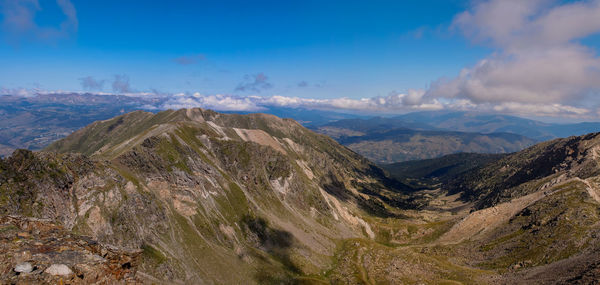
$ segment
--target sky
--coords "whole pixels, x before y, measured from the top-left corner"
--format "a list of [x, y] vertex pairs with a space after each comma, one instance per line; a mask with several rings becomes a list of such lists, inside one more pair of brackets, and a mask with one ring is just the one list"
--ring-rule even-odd
[[325, 1], [188, 1], [0, 0], [0, 93], [30, 95], [47, 92], [87, 92], [136, 96], [161, 96], [168, 99], [160, 108], [201, 107], [232, 111], [259, 111], [266, 106], [300, 107], [355, 112], [393, 114], [424, 110], [461, 110], [512, 114], [530, 117], [549, 117], [588, 120], [600, 117], [600, 1], [518, 0]]

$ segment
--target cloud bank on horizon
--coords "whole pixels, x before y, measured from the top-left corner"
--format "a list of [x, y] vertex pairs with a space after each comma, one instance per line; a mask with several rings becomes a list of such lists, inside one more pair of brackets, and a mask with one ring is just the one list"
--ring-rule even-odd
[[[263, 72], [248, 74], [232, 90], [232, 94], [205, 94], [193, 91], [171, 94], [156, 91], [142, 92], [132, 87], [129, 75], [117, 74], [111, 79], [98, 79], [92, 76], [78, 77], [82, 90], [102, 94], [125, 94], [129, 96], [161, 96], [160, 105], [146, 107], [159, 109], [201, 107], [227, 111], [260, 111], [271, 106], [360, 112], [389, 113], [425, 110], [474, 110], [543, 117], [600, 118], [600, 58], [594, 48], [585, 44], [585, 39], [600, 34], [600, 0], [578, 1], [538, 0], [490, 0], [485, 1], [473, 1], [468, 9], [454, 16], [449, 30], [458, 33], [476, 45], [490, 47], [493, 52], [473, 65], [464, 68], [454, 77], [434, 79], [428, 88], [422, 89], [409, 89], [404, 92], [391, 92], [386, 96], [367, 97], [360, 99], [345, 97], [323, 99], [288, 96], [273, 91], [276, 84]], [[1, 24], [3, 34], [16, 43], [23, 42], [23, 34], [40, 41], [51, 41], [76, 33], [79, 25], [75, 8], [69, 0], [55, 0], [65, 19], [57, 26], [52, 27], [40, 26], [35, 20], [35, 14], [41, 10], [37, 0], [0, 0], [0, 10], [3, 16]], [[188, 54], [172, 59], [177, 65], [190, 66], [206, 60], [205, 54]], [[49, 93], [38, 89], [10, 88], [0, 88], [0, 94], [31, 96], [36, 93]], [[310, 86], [305, 80], [298, 80], [294, 87], [303, 88]], [[111, 93], [106, 92], [105, 88], [111, 88]]]

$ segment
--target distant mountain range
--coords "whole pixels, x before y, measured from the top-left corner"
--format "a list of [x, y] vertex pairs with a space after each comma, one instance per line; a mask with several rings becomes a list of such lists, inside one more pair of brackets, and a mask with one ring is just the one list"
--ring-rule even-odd
[[563, 137], [582, 135], [587, 133], [600, 131], [600, 122], [586, 122], [570, 124], [563, 124], [547, 123], [513, 116], [496, 114], [487, 114], [464, 112], [432, 111], [427, 112], [417, 112], [389, 118], [388, 124], [412, 124], [417, 123], [421, 125], [427, 125], [434, 129], [438, 129], [468, 132], [490, 133], [501, 132], [512, 133], [522, 135], [540, 141]]
[[[153, 112], [158, 112], [166, 98], [136, 97], [117, 95], [101, 95], [89, 93], [84, 94], [74, 93], [63, 93], [59, 94], [41, 94], [28, 97], [8, 95], [0, 95], [0, 157], [10, 155], [16, 148], [23, 148], [33, 150], [39, 150], [79, 129], [95, 121], [108, 119], [118, 115], [137, 110], [143, 110]], [[293, 118], [307, 126], [324, 124], [341, 119], [358, 118], [368, 118], [363, 116], [326, 111], [285, 108], [268, 108], [262, 112], [284, 117]], [[256, 112], [224, 112], [246, 114]]]
[[[517, 151], [537, 141], [582, 134], [600, 130], [600, 123], [552, 124], [512, 116], [458, 112], [417, 112], [394, 117], [373, 117], [329, 111], [270, 106], [260, 111], [281, 117], [295, 119], [303, 125], [333, 137], [347, 146], [375, 161], [382, 163], [389, 163], [414, 159], [432, 158], [451, 153], [466, 152], [501, 153]], [[121, 114], [137, 110], [158, 112], [167, 98], [137, 97], [110, 95], [65, 93], [63, 94], [44, 94], [28, 97], [6, 95], [0, 96], [0, 156], [10, 155], [15, 148], [38, 150], [84, 126], [98, 120], [105, 120]], [[248, 114], [254, 112], [225, 112], [232, 113]]]
[[98, 120], [104, 120], [134, 110], [143, 109], [145, 105], [151, 106], [157, 100], [122, 96], [111, 96], [88, 94], [48, 94], [29, 97], [15, 96], [0, 96], [0, 156], [11, 154], [14, 149], [19, 148], [38, 150], [84, 126]]
[[315, 128], [317, 132], [331, 136], [344, 145], [375, 162], [383, 164], [413, 160], [434, 158], [450, 154], [463, 152], [472, 153], [508, 153], [518, 151], [535, 143], [534, 139], [511, 133], [493, 133], [487, 134], [471, 132], [463, 132], [440, 130], [418, 122], [405, 122], [397, 119], [379, 118], [374, 118], [366, 120], [359, 119], [341, 120]]
[[391, 163], [412, 160], [434, 158], [449, 154], [464, 152], [475, 153], [508, 153], [518, 151], [537, 142], [559, 137], [578, 135], [591, 132], [600, 131], [600, 123], [552, 124], [506, 115], [491, 115], [462, 112], [417, 112], [389, 118], [382, 117], [345, 119], [314, 127], [313, 130], [331, 136], [344, 145], [378, 163]]

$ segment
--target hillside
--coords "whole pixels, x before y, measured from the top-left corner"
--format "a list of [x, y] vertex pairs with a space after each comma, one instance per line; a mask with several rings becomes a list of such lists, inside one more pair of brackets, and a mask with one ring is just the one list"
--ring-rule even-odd
[[505, 157], [484, 167], [466, 174], [450, 181], [446, 187], [450, 193], [461, 193], [462, 198], [468, 201], [478, 201], [480, 207], [489, 207], [501, 202], [527, 195], [539, 190], [574, 178], [587, 179], [600, 174], [600, 168], [597, 160], [599, 147], [599, 140], [598, 133], [577, 137], [572, 137], [550, 141], [538, 144], [522, 151]]
[[[600, 170], [598, 154], [599, 133], [538, 144], [520, 152], [500, 157], [471, 154], [457, 154], [434, 160], [399, 164], [400, 177], [414, 185], [442, 185], [419, 190], [391, 178], [382, 170], [364, 158], [326, 136], [311, 132], [292, 120], [263, 114], [233, 115], [198, 109], [184, 109], [153, 114], [139, 111], [94, 123], [53, 144], [42, 152], [20, 150], [0, 162], [0, 216], [22, 220], [41, 219], [60, 228], [51, 233], [60, 237], [54, 250], [59, 251], [61, 242], [75, 252], [88, 252], [93, 261], [96, 249], [85, 245], [96, 241], [105, 248], [115, 248], [115, 262], [89, 264], [89, 272], [117, 264], [128, 271], [113, 270], [101, 278], [139, 280], [144, 283], [358, 284], [440, 284], [591, 283], [600, 277], [600, 247], [595, 240], [600, 231]], [[2, 225], [0, 247], [15, 251], [14, 244], [26, 242], [34, 248], [36, 239], [47, 235], [22, 226]], [[48, 260], [28, 259], [36, 267], [34, 279], [13, 273], [21, 257], [3, 263], [2, 281], [55, 280], [40, 269], [48, 266]], [[76, 269], [78, 263], [65, 259], [65, 266]], [[74, 282], [80, 282], [78, 275], [66, 275]], [[121, 258], [133, 257], [131, 263], [122, 263]]]
[[460, 199], [474, 206], [474, 211], [463, 218], [439, 238], [437, 242], [450, 254], [469, 256], [467, 263], [479, 267], [504, 272], [501, 284], [537, 282], [544, 284], [594, 284], [600, 276], [600, 246], [595, 239], [600, 230], [600, 169], [598, 151], [600, 147], [600, 134], [595, 133], [582, 136], [555, 140], [539, 144], [486, 165], [475, 171], [471, 171], [452, 180], [444, 187], [450, 195], [460, 195]]
[[438, 158], [421, 160], [415, 160], [390, 164], [380, 166], [388, 171], [392, 177], [411, 185], [416, 188], [432, 188], [448, 182], [452, 179], [498, 160], [505, 156], [505, 154], [489, 154], [467, 153], [459, 153], [442, 156]]
[[[329, 135], [342, 144], [375, 162], [385, 164], [413, 160], [428, 159], [461, 152], [474, 153], [506, 153], [518, 151], [535, 143], [535, 141], [524, 136], [508, 133], [494, 133], [488, 134], [431, 130], [417, 130], [398, 127], [393, 127], [388, 120], [367, 121], [359, 119], [355, 120], [343, 120], [317, 128], [317, 132]], [[422, 124], [407, 124], [407, 126], [427, 128]]]
[[[227, 115], [199, 109], [189, 109], [153, 114], [139, 111], [92, 124], [53, 144], [43, 153], [19, 151], [2, 162], [0, 209], [4, 214], [17, 214], [56, 220], [68, 229], [116, 246], [144, 249], [140, 274], [171, 282], [195, 283], [200, 282], [231, 283], [253, 280], [258, 283], [292, 280], [299, 275], [318, 274], [334, 253], [337, 240], [351, 238], [375, 238], [376, 234], [365, 217], [393, 217], [397, 215], [396, 207], [412, 207], [404, 198], [402, 185], [387, 178], [379, 168], [327, 137], [310, 132], [294, 121], [263, 114], [241, 115]], [[228, 274], [230, 268], [236, 268], [236, 274]]]

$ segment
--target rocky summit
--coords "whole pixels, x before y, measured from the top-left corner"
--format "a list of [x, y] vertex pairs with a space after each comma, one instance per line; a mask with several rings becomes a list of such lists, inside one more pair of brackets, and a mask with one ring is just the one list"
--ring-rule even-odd
[[[234, 115], [194, 108], [151, 113], [138, 111], [93, 123], [39, 152], [16, 150], [12, 156], [0, 160], [0, 249], [3, 257], [0, 275], [3, 283], [53, 283], [282, 284], [436, 284], [593, 283], [600, 275], [597, 237], [600, 233], [600, 172], [598, 150], [600, 135], [596, 134], [541, 143], [514, 154], [488, 157], [475, 164], [461, 167], [440, 179], [419, 180], [419, 176], [388, 173], [327, 136], [314, 133], [294, 121], [264, 114]], [[451, 168], [453, 162], [445, 158], [443, 164]], [[406, 166], [388, 169], [406, 171]], [[390, 177], [403, 177], [402, 182]]]

